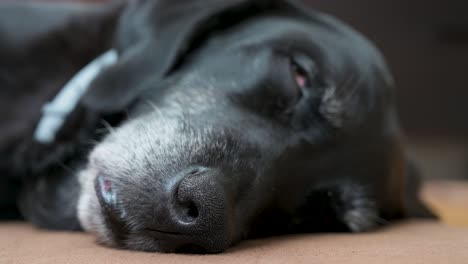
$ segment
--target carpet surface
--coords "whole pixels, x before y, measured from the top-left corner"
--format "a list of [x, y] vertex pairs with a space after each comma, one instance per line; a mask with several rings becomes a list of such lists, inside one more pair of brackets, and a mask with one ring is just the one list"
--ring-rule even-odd
[[360, 263], [409, 263], [413, 264], [422, 263], [435, 263], [468, 264], [468, 228], [448, 226], [437, 222], [419, 221], [410, 221], [397, 224], [377, 232], [356, 235], [346, 234], [301, 235], [260, 240], [246, 241], [222, 254], [214, 255], [182, 255], [134, 252], [111, 249], [96, 245], [93, 236], [81, 233], [61, 233], [37, 230], [26, 224], [16, 223], [0, 224], [0, 263], [22, 263], [26, 264], [39, 263], [49, 264], [108, 263], [116, 264], [123, 263], [211, 263], [215, 264], [231, 263], [235, 264], [266, 263]]

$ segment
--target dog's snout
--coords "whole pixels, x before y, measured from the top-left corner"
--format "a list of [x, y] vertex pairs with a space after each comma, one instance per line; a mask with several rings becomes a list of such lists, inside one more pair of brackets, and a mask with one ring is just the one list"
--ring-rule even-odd
[[228, 207], [225, 200], [226, 195], [223, 186], [219, 181], [218, 172], [215, 170], [202, 167], [196, 167], [182, 172], [178, 182], [169, 187], [171, 198], [167, 204], [162, 206], [158, 213], [158, 218], [166, 218], [159, 225], [153, 228], [159, 231], [154, 233], [157, 240], [160, 236], [165, 240], [171, 240], [169, 251], [187, 251], [191, 252], [195, 248], [208, 252], [219, 252], [227, 248], [230, 240], [229, 236]]
[[[154, 189], [154, 194], [158, 196], [157, 202], [152, 205], [149, 213], [151, 219], [142, 220], [146, 230], [160, 246], [160, 250], [165, 252], [208, 253], [215, 253], [220, 252], [228, 248], [232, 242], [231, 236], [232, 228], [229, 220], [230, 210], [225, 198], [227, 197], [220, 172], [215, 169], [196, 167], [181, 172], [173, 177], [174, 181], [168, 182], [158, 190]], [[106, 224], [111, 230], [114, 237], [124, 237], [132, 232], [125, 227], [125, 208], [120, 207], [119, 198], [119, 191], [115, 182], [106, 177], [99, 175], [94, 182], [97, 195]]]

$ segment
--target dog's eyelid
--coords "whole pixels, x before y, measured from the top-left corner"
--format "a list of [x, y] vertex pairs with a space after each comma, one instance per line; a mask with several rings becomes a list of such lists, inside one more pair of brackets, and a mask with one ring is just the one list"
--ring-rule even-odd
[[302, 53], [293, 54], [290, 58], [291, 63], [300, 68], [303, 73], [307, 75], [310, 79], [314, 79], [315, 77], [319, 75], [320, 70], [319, 70], [318, 66], [314, 60], [308, 56]]
[[299, 56], [294, 56], [290, 57], [289, 62], [291, 68], [291, 72], [293, 80], [299, 92], [301, 98], [308, 93], [308, 90], [314, 88], [318, 75], [318, 71], [314, 61], [304, 55]]

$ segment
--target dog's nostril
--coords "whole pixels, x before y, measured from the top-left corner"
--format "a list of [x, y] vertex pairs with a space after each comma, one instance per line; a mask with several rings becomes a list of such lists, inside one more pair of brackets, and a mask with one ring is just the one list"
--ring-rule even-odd
[[194, 190], [191, 182], [208, 169], [204, 167], [195, 167], [188, 170], [183, 173], [184, 177], [175, 190], [175, 193], [178, 205], [179, 210], [179, 217], [183, 222], [188, 223], [192, 223], [198, 218], [200, 213], [196, 201], [195, 197], [193, 195]]
[[189, 223], [193, 223], [199, 216], [199, 211], [195, 203], [193, 202], [188, 202], [186, 203], [181, 203], [180, 205], [182, 208], [183, 209], [179, 211], [179, 219], [184, 222], [188, 224]]
[[193, 202], [189, 204], [188, 207], [187, 215], [194, 220], [199, 216], [199, 212], [197, 206], [196, 208], [195, 202], [194, 204]]

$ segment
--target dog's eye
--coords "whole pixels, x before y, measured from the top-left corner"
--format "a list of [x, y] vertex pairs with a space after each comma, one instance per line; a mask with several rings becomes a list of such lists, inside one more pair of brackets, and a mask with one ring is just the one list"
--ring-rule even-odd
[[294, 80], [299, 91], [302, 95], [303, 89], [304, 89], [308, 86], [309, 82], [309, 78], [307, 73], [304, 68], [303, 68], [298, 64], [296, 62], [292, 61], [291, 64]]
[[301, 97], [305, 95], [308, 91], [308, 89], [313, 88], [318, 72], [316, 65], [313, 61], [304, 55], [296, 55], [291, 58], [290, 61], [292, 75], [293, 81], [297, 90], [297, 94]]
[[293, 56], [290, 60], [291, 69], [292, 75], [293, 80], [298, 93], [301, 97], [310, 93], [310, 90], [317, 88], [321, 86], [320, 81], [320, 77], [319, 70], [315, 62], [308, 57], [299, 53], [298, 55]]

